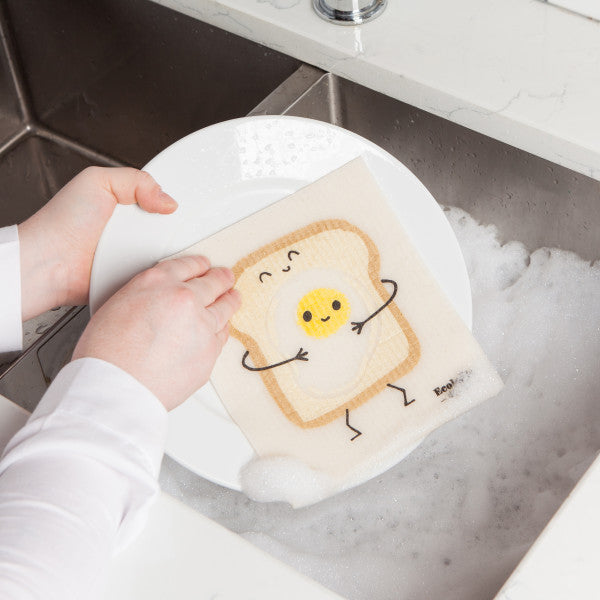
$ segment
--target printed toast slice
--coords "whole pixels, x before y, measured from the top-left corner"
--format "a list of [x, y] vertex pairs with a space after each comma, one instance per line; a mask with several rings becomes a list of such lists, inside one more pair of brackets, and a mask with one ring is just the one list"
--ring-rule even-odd
[[259, 373], [269, 393], [289, 420], [300, 427], [317, 427], [328, 423], [362, 404], [411, 370], [420, 358], [420, 347], [417, 337], [395, 301], [399, 285], [392, 274], [381, 274], [379, 254], [372, 240], [356, 226], [344, 220], [333, 219], [319, 221], [290, 233], [258, 249], [239, 261], [233, 268], [237, 287], [244, 299], [242, 307], [231, 320], [231, 332], [244, 346], [243, 367]]

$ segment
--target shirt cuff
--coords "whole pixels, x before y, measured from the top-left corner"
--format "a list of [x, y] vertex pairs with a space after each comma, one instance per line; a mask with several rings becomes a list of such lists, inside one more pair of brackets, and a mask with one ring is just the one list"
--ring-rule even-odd
[[58, 374], [33, 413], [30, 420], [42, 420], [55, 412], [66, 413], [76, 418], [110, 431], [136, 454], [141, 464], [153, 478], [157, 479], [166, 442], [168, 421], [167, 412], [156, 396], [135, 378], [111, 363], [95, 358], [82, 358], [68, 364]]
[[21, 350], [23, 341], [22, 328], [20, 263], [18, 229], [16, 225], [0, 228], [0, 280], [3, 284], [0, 294], [0, 353], [4, 353]]

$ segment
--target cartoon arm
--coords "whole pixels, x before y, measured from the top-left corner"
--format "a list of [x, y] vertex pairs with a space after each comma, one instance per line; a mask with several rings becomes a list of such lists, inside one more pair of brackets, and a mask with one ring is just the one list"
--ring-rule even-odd
[[305, 361], [309, 360], [307, 356], [308, 352], [300, 348], [296, 356], [274, 364], [261, 367], [255, 367], [249, 366], [246, 362], [246, 360], [249, 355], [249, 351], [245, 352], [242, 358], [242, 366], [247, 369], [251, 371], [261, 371], [270, 369], [281, 366], [296, 360]]
[[364, 320], [360, 322], [351, 322], [352, 327], [352, 331], [356, 331], [358, 336], [360, 334], [364, 325], [387, 307], [393, 300], [397, 294], [398, 286], [396, 282], [392, 280], [386, 279], [382, 279], [380, 283], [391, 283], [394, 289], [391, 295], [386, 302], [368, 317]]

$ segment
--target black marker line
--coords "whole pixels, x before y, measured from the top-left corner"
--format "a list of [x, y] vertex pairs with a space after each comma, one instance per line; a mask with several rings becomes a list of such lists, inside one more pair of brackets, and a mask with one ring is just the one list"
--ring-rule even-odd
[[388, 300], [378, 309], [362, 322], [352, 322], [351, 325], [353, 324], [352, 331], [357, 331], [358, 336], [360, 334], [364, 325], [382, 311], [392, 302], [396, 295], [398, 290], [398, 286], [396, 282], [392, 280], [386, 279], [382, 279], [380, 283], [390, 283], [394, 286], [394, 290]]
[[308, 351], [304, 351], [301, 347], [300, 349], [295, 357], [291, 358], [275, 364], [262, 367], [252, 367], [245, 363], [246, 359], [249, 355], [249, 351], [246, 351], [243, 356], [241, 362], [242, 366], [248, 370], [253, 371], [261, 371], [271, 369], [276, 367], [281, 366], [296, 360], [306, 361], [310, 360], [307, 357]]
[[407, 406], [413, 403], [417, 399], [413, 399], [409, 401], [408, 402], [406, 392], [404, 388], [393, 385], [388, 383], [387, 386], [388, 387], [401, 391], [403, 395], [404, 401], [404, 406]]
[[353, 436], [350, 441], [353, 441], [363, 433], [357, 429], [353, 427], [349, 424], [349, 409], [346, 409], [346, 424], [348, 428], [349, 428], [357, 434]]

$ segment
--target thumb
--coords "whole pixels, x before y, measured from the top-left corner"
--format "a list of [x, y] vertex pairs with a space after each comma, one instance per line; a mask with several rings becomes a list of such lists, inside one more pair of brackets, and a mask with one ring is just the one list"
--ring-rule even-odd
[[176, 201], [163, 191], [159, 185], [149, 173], [128, 167], [105, 169], [106, 181], [111, 192], [119, 204], [137, 204], [144, 210], [151, 213], [169, 214], [175, 211], [178, 205]]

